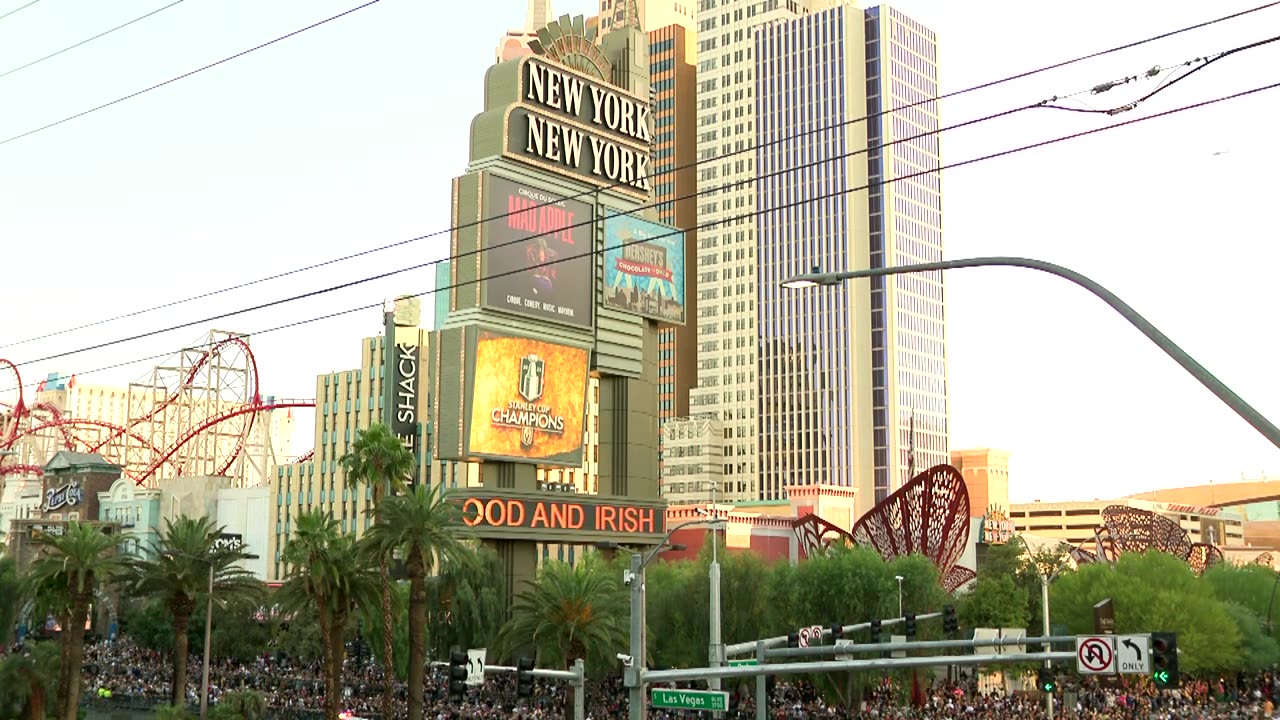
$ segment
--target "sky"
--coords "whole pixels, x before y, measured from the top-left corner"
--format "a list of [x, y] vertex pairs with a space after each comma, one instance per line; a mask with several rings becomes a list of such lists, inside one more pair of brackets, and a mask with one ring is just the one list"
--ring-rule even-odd
[[[360, 0], [184, 0], [138, 23], [0, 80], [0, 357], [14, 361], [29, 382], [52, 372], [83, 373], [83, 382], [122, 384], [149, 376], [152, 361], [94, 374], [88, 370], [189, 347], [211, 329], [252, 332], [432, 288], [431, 267], [261, 310], [50, 360], [53, 356], [446, 257], [451, 179], [465, 172], [469, 124], [482, 105], [482, 81], [502, 31], [523, 25], [524, 0], [379, 0], [338, 20], [140, 96], [14, 141], [5, 140], [132, 93], [355, 7]], [[946, 257], [1017, 255], [1053, 261], [1088, 275], [1119, 295], [1266, 416], [1279, 421], [1277, 290], [1277, 89], [943, 172]], [[1150, 489], [1280, 475], [1280, 452], [1098, 299], [1063, 280], [1024, 269], [953, 270], [946, 278], [951, 447], [1011, 450], [1012, 501], [1109, 498]], [[939, 33], [943, 90], [952, 92], [1262, 4], [1262, 0], [1204, 3], [1089, 0], [1068, 4], [905, 0], [895, 6]], [[1114, 116], [1036, 109], [942, 134], [944, 162], [955, 162], [1279, 82], [1280, 42], [1225, 58], [1127, 113]], [[1267, 39], [1280, 24], [1280, 8], [944, 101], [943, 123], [950, 125]], [[380, 311], [373, 309], [252, 338], [264, 395], [313, 398], [316, 374], [358, 365], [359, 339], [380, 332]], [[166, 0], [44, 0], [0, 20], [0, 74], [168, 4]], [[396, 249], [33, 342], [14, 343], [414, 237]], [[1155, 86], [1143, 80], [1068, 104], [1099, 109], [1123, 105]], [[590, 13], [594, 2], [558, 0], [555, 13]], [[308, 449], [310, 418], [300, 417], [298, 450]], [[11, 384], [0, 370], [0, 400], [12, 399]], [[0, 16], [29, 1], [0, 0]]]

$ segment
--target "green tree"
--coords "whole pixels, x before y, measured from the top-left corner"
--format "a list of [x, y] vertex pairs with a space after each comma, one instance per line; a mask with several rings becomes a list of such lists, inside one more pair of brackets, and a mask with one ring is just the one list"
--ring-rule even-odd
[[[402, 490], [415, 469], [416, 457], [384, 424], [375, 424], [359, 432], [349, 451], [340, 459], [347, 484], [356, 487], [368, 486], [371, 491], [371, 507], [376, 508], [386, 496]], [[394, 648], [393, 595], [389, 569], [390, 555], [384, 554], [378, 557], [381, 603], [381, 618], [378, 624], [382, 633], [381, 659], [388, 678], [394, 674]], [[384, 717], [392, 717], [394, 708], [392, 683], [387, 683], [382, 695], [382, 713]]]
[[65, 610], [60, 639], [61, 650], [57, 714], [66, 720], [77, 720], [79, 701], [85, 630], [90, 605], [95, 592], [124, 576], [129, 566], [128, 559], [119, 551], [122, 535], [107, 535], [96, 526], [69, 521], [61, 534], [42, 533], [36, 536], [42, 552], [29, 566], [26, 581], [35, 592], [51, 592], [62, 597]]
[[1183, 559], [1155, 551], [1144, 554], [1123, 554], [1114, 566], [1102, 563], [1081, 566], [1077, 571], [1063, 574], [1051, 585], [1051, 612], [1055, 622], [1066, 624], [1073, 633], [1086, 634], [1093, 631], [1093, 605], [1106, 598], [1114, 600], [1116, 633], [1134, 633], [1169, 630], [1179, 634], [1180, 668], [1189, 673], [1217, 671], [1234, 667], [1241, 642], [1240, 628], [1223, 603], [1215, 596], [1209, 583], [1196, 576]]
[[431, 640], [431, 646], [437, 658], [444, 658], [451, 647], [492, 647], [506, 613], [505, 603], [506, 589], [505, 571], [501, 558], [490, 547], [473, 547], [474, 559], [470, 562], [444, 564], [437, 575], [427, 579], [428, 636]]
[[1233, 602], [1223, 602], [1228, 615], [1235, 623], [1240, 635], [1240, 641], [1238, 647], [1237, 663], [1223, 670], [1241, 670], [1247, 672], [1260, 672], [1271, 669], [1280, 659], [1280, 648], [1275, 639], [1267, 635], [1258, 615], [1244, 605]]
[[132, 592], [136, 595], [153, 597], [163, 602], [167, 608], [173, 633], [171, 694], [170, 701], [175, 705], [185, 702], [186, 696], [190, 622], [200, 595], [208, 596], [211, 582], [214, 602], [223, 608], [230, 603], [255, 602], [263, 597], [263, 586], [253, 575], [236, 564], [248, 556], [243, 550], [218, 543], [224, 530], [207, 517], [194, 518], [183, 515], [167, 522], [149, 557], [136, 564], [137, 577]]
[[396, 552], [403, 556], [410, 587], [408, 608], [409, 622], [409, 649], [407, 685], [409, 720], [421, 720], [423, 711], [427, 612], [426, 576], [431, 569], [464, 564], [471, 561], [470, 549], [462, 540], [465, 529], [459, 507], [449, 500], [447, 491], [442, 484], [432, 490], [420, 484], [403, 494], [387, 497], [375, 509], [375, 524], [366, 533], [366, 546], [379, 557], [387, 557]]
[[51, 642], [40, 642], [27, 645], [22, 652], [11, 654], [0, 661], [0, 718], [22, 718], [26, 720], [45, 720], [50, 700], [55, 691], [55, 679], [58, 673], [60, 652], [56, 644]]
[[210, 710], [208, 715], [215, 720], [261, 720], [267, 717], [268, 708], [265, 696], [258, 692], [250, 690], [240, 690], [225, 693]]
[[0, 646], [6, 645], [10, 642], [15, 624], [20, 602], [21, 590], [21, 583], [18, 575], [15, 558], [0, 551]]
[[1027, 590], [1018, 583], [1014, 574], [979, 577], [970, 591], [960, 598], [957, 607], [957, 619], [964, 628], [990, 627], [999, 628], [1027, 628], [1029, 623], [1029, 600]]
[[516, 595], [511, 617], [499, 633], [497, 645], [501, 653], [510, 655], [525, 647], [532, 647], [542, 663], [568, 669], [577, 658], [585, 660], [588, 668], [607, 668], [615, 665], [614, 655], [627, 647], [629, 608], [629, 600], [616, 575], [596, 555], [587, 555], [573, 565], [557, 561], [545, 562], [535, 580]]
[[326, 717], [337, 717], [342, 699], [342, 670], [345, 657], [345, 638], [349, 619], [358, 608], [373, 606], [380, 598], [378, 576], [365, 562], [365, 554], [352, 536], [339, 533], [337, 522], [319, 509], [300, 512], [295, 519], [295, 535], [287, 541], [283, 553], [288, 569], [285, 581], [278, 594], [282, 608], [298, 622], [312, 613], [318, 622], [324, 656], [323, 660], [326, 689]]

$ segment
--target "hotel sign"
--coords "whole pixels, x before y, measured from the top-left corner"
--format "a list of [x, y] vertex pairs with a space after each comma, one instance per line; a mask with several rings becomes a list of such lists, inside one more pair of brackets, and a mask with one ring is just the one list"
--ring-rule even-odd
[[535, 58], [521, 60], [518, 103], [509, 109], [506, 120], [505, 155], [549, 171], [603, 186], [614, 186], [644, 196], [651, 194], [651, 108], [649, 103], [609, 85]]
[[465, 496], [460, 502], [464, 524], [479, 531], [492, 530], [508, 533], [512, 530], [535, 530], [542, 534], [548, 532], [567, 534], [588, 533], [607, 536], [630, 535], [659, 535], [665, 532], [665, 511], [659, 504], [643, 505], [621, 500], [584, 499], [580, 497], [522, 498], [509, 496], [483, 496], [478, 494]]
[[1014, 534], [1013, 524], [1004, 511], [997, 506], [991, 506], [982, 520], [979, 539], [980, 543], [995, 545], [1002, 545], [1008, 543], [1012, 538]]

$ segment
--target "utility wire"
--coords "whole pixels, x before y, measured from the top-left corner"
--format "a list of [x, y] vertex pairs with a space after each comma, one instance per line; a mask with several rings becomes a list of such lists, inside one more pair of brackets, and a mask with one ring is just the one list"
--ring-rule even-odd
[[[698, 231], [771, 212], [797, 207], [897, 182], [991, 160], [1076, 139], [1245, 97], [1280, 87], [1280, 82], [1270, 84], [1163, 111], [1061, 136], [952, 163], [941, 164], [936, 168], [918, 171], [891, 178], [794, 201], [763, 210], [758, 210], [700, 224], [686, 230], [677, 230], [662, 235], [623, 242], [609, 250], [650, 241], [691, 231]], [[523, 272], [536, 267], [545, 267], [588, 257], [603, 253], [605, 249], [593, 249], [585, 252], [548, 261], [509, 271], [421, 291], [418, 296], [457, 289], [478, 283]], [[383, 303], [377, 302], [292, 322], [251, 333], [244, 333], [241, 337], [252, 337], [381, 307]], [[170, 356], [161, 355], [146, 357], [80, 372], [75, 374], [89, 374]], [[799, 165], [791, 168], [786, 172], [796, 172], [830, 160]], [[37, 385], [38, 382], [23, 383], [23, 387]], [[86, 351], [93, 348], [85, 348], [68, 354]]]
[[129, 26], [179, 4], [185, 0], [175, 0], [175, 1], [143, 15], [60, 50], [4, 72], [0, 74], [0, 79], [48, 60]]
[[[1275, 36], [1270, 38], [1234, 48], [1207, 58], [1196, 58], [1183, 63], [1184, 66], [1194, 66], [1186, 72], [1166, 80], [1158, 85], [1155, 89], [1133, 101], [1109, 109], [1079, 108], [1071, 108], [1053, 104], [1059, 97], [1042, 107], [1080, 113], [1115, 115], [1132, 110], [1155, 95], [1202, 70], [1217, 61], [1235, 54], [1280, 41], [1280, 36]], [[1100, 85], [1092, 90], [1093, 94], [1099, 94], [1110, 90], [1119, 85], [1137, 78], [1132, 77]], [[1158, 66], [1145, 73], [1148, 78], [1154, 77], [1162, 71]]]
[[[927, 104], [986, 89], [1119, 52], [1245, 16], [1280, 5], [1280, 0], [1273, 0], [1258, 6], [1103, 50], [1094, 52], [923, 100], [859, 117], [696, 161], [652, 174], [655, 178], [778, 144]], [[257, 285], [399, 247], [506, 217], [512, 213], [508, 213], [414, 237], [266, 276], [108, 318], [1, 345], [0, 349], [26, 344], [138, 316]], [[528, 208], [532, 210], [568, 199], [578, 199], [620, 187], [620, 182], [600, 188], [572, 195]], [[2, 145], [18, 137], [0, 143]]]
[[31, 7], [42, 0], [31, 0], [31, 1], [12, 10], [1, 15], [0, 16], [0, 21], [24, 9]]
[[138, 91], [56, 121], [11, 137], [0, 142], [1, 146], [52, 128], [171, 84], [178, 81], [231, 61], [351, 14], [357, 11], [375, 4], [381, 0], [369, 0], [363, 4], [256, 46]]
[[[222, 312], [210, 316], [91, 345], [68, 351], [64, 351], [14, 364], [20, 367], [114, 346], [285, 304], [319, 296], [441, 264], [445, 258], [412, 265], [254, 305], [236, 310]], [[850, 151], [816, 162], [735, 181], [633, 208], [619, 214], [628, 215], [756, 182], [763, 179], [787, 174], [797, 169], [838, 161], [949, 131], [971, 126], [1046, 105], [1047, 99], [1037, 103], [1016, 107], [959, 123], [873, 146]], [[463, 253], [452, 259], [459, 259], [521, 243], [540, 234], [536, 233]], [[556, 229], [560, 231], [594, 226], [598, 219], [592, 218]], [[463, 224], [449, 230], [461, 229], [511, 215], [506, 213], [495, 218]]]
[[[63, 351], [14, 364], [20, 367], [114, 346], [178, 330], [201, 325], [248, 313], [355, 287], [409, 272], [439, 265], [450, 258], [445, 258], [416, 264], [246, 307], [236, 310], [221, 312], [207, 317], [67, 351]], [[1040, 102], [1003, 111], [935, 130], [881, 144], [846, 152], [827, 159], [748, 178], [619, 212], [618, 215], [629, 215], [671, 203], [687, 200], [756, 182], [762, 179], [788, 174], [800, 169], [837, 161], [917, 140], [921, 138], [1007, 116], [1038, 107]], [[546, 233], [533, 233], [506, 242], [478, 248], [455, 256], [455, 260], [523, 243]], [[593, 218], [556, 228], [556, 232], [595, 225], [600, 218]]]

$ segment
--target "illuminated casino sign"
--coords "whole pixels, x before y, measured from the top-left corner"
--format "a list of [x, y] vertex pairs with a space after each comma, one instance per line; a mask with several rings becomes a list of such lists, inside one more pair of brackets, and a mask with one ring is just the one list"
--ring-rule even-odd
[[647, 196], [651, 191], [651, 108], [649, 103], [624, 91], [539, 59], [528, 57], [521, 60], [519, 104], [512, 106], [507, 115], [506, 155], [559, 174], [565, 174], [603, 186], [618, 185]]
[[1012, 522], [1001, 508], [994, 505], [988, 508], [986, 515], [982, 518], [979, 539], [979, 543], [994, 545], [1000, 545], [1008, 543], [1014, 535], [1014, 527]]
[[508, 496], [467, 495], [460, 502], [465, 525], [478, 531], [519, 529], [571, 533], [593, 533], [609, 535], [659, 535], [665, 532], [665, 511], [660, 506], [635, 504], [631, 502], [587, 499], [582, 497], [520, 498]]

